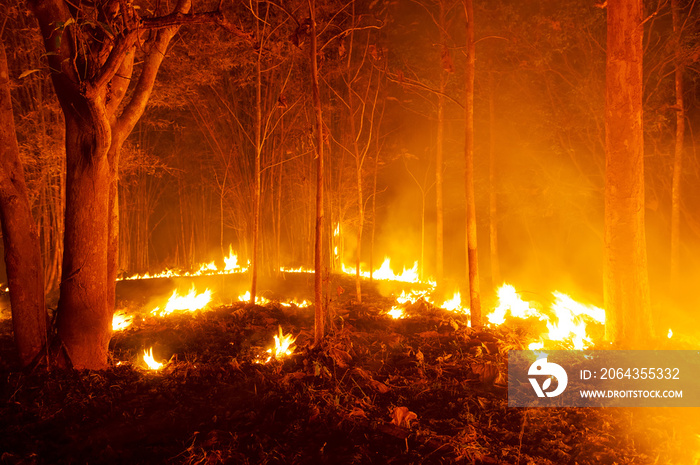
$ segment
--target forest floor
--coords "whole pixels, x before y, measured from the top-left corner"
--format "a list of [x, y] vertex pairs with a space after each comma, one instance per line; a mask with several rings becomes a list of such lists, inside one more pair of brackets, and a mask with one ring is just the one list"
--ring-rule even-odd
[[[404, 319], [393, 319], [386, 314], [394, 302], [367, 285], [367, 296], [361, 306], [343, 295], [331, 301], [333, 324], [322, 346], [311, 349], [314, 325], [312, 309], [270, 303], [261, 307], [235, 303], [192, 314], [175, 314], [163, 319], [145, 315], [126, 330], [115, 333], [111, 343], [114, 366], [104, 371], [48, 371], [40, 366], [28, 374], [13, 367], [11, 321], [0, 321], [0, 463], [19, 464], [97, 463], [268, 464], [411, 464], [434, 463], [499, 464], [698, 464], [700, 447], [697, 409], [547, 408], [508, 408], [507, 401], [506, 361], [509, 348], [521, 348], [528, 339], [527, 325], [473, 331], [466, 317], [421, 302], [407, 306]], [[289, 356], [264, 363], [279, 327], [296, 337], [296, 350]], [[143, 367], [142, 352], [152, 346], [155, 359], [168, 363], [154, 372]], [[345, 289], [353, 289], [350, 279], [340, 283]]]

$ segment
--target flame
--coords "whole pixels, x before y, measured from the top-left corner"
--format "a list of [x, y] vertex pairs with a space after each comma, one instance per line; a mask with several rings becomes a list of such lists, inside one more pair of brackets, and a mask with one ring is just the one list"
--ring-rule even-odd
[[673, 332], [671, 328], [669, 328], [667, 336], [669, 339], [673, 337]]
[[[581, 350], [590, 346], [592, 342], [586, 331], [586, 321], [593, 321], [601, 324], [605, 324], [605, 310], [595, 306], [582, 304], [577, 302], [567, 295], [556, 291], [552, 293], [555, 299], [551, 306], [552, 318], [527, 302], [523, 301], [512, 285], [504, 284], [498, 291], [499, 305], [487, 317], [490, 323], [497, 325], [504, 324], [508, 312], [512, 317], [525, 318], [534, 317], [546, 323], [548, 334], [544, 335], [544, 339], [551, 341], [570, 341], [575, 349]], [[545, 341], [531, 343], [530, 347], [539, 349], [544, 347]]]
[[300, 266], [296, 268], [280, 267], [280, 272], [291, 273], [314, 273], [316, 272], [312, 269], [308, 269]]
[[461, 304], [461, 296], [459, 291], [456, 291], [452, 298], [444, 302], [441, 306], [443, 309], [454, 312], [463, 313], [468, 313], [470, 309], [466, 308], [467, 309], [463, 308]]
[[490, 323], [497, 325], [503, 324], [508, 311], [513, 317], [524, 318], [535, 316], [541, 319], [547, 318], [537, 310], [530, 307], [529, 303], [522, 300], [512, 285], [505, 284], [497, 291], [499, 304], [487, 317]]
[[248, 271], [248, 266], [243, 267], [238, 264], [238, 256], [233, 252], [231, 244], [229, 247], [229, 257], [223, 257], [225, 265], [224, 270], [219, 270], [214, 260], [208, 263], [200, 264], [198, 269], [194, 272], [180, 271], [167, 269], [159, 273], [153, 274], [146, 273], [142, 275], [138, 274], [125, 278], [119, 278], [119, 280], [135, 280], [161, 278], [186, 277], [212, 275], [217, 275], [240, 273], [244, 273]]
[[292, 299], [291, 301], [281, 302], [280, 301], [280, 305], [286, 307], [290, 307], [293, 305], [300, 308], [304, 308], [309, 306], [312, 304], [306, 300], [302, 300], [300, 303], [297, 299]]
[[431, 301], [428, 290], [412, 290], [408, 293], [404, 290], [402, 290], [400, 296], [396, 297], [396, 301], [400, 304], [404, 304], [408, 303], [415, 304], [418, 300], [423, 299], [427, 302], [431, 304]]
[[401, 319], [405, 318], [404, 312], [403, 309], [397, 306], [394, 306], [386, 313], [394, 319]]
[[585, 305], [577, 302], [567, 295], [555, 291], [553, 293], [555, 300], [551, 307], [555, 314], [558, 321], [556, 324], [548, 321], [547, 326], [549, 331], [548, 338], [554, 341], [563, 341], [570, 338], [576, 350], [581, 350], [591, 345], [592, 342], [586, 333], [586, 317], [602, 324], [605, 324], [605, 310], [591, 305]]
[[231, 244], [229, 247], [229, 256], [224, 258], [225, 267], [224, 272], [227, 273], [239, 273], [247, 271], [247, 267], [241, 267], [238, 263], [238, 259], [237, 255], [233, 252]]
[[127, 315], [125, 311], [121, 310], [122, 311], [116, 312], [113, 316], [112, 327], [113, 331], [121, 331], [127, 328], [132, 324], [134, 317], [133, 315]]
[[145, 363], [150, 370], [158, 370], [163, 367], [164, 364], [159, 362], [155, 361], [153, 357], [153, 349], [152, 346], [149, 350], [144, 350], [143, 359]]
[[273, 351], [271, 348], [269, 351], [273, 357], [278, 358], [283, 358], [281, 357], [292, 355], [296, 347], [294, 343], [297, 337], [294, 337], [290, 334], [284, 335], [281, 326], [278, 326], [279, 335], [274, 335], [275, 346]]
[[290, 334], [285, 335], [280, 325], [278, 327], [278, 334], [273, 336], [275, 344], [274, 348], [269, 349], [265, 352], [269, 355], [264, 361], [258, 358], [254, 361], [257, 363], [267, 363], [274, 358], [279, 359], [292, 355], [297, 346], [293, 343], [297, 339]]
[[[247, 292], [241, 295], [239, 295], [239, 301], [244, 302], [249, 302], [251, 298], [251, 294], [249, 290]], [[260, 296], [256, 296], [255, 303], [258, 305], [262, 305], [266, 304], [270, 302], [269, 300], [265, 298]]]
[[[391, 267], [391, 262], [390, 258], [386, 257], [380, 268], [374, 271], [372, 275], [374, 280], [382, 280], [413, 283], [420, 283], [418, 268], [418, 261], [414, 262], [413, 268], [403, 268], [403, 271], [399, 274], [394, 273]], [[357, 269], [348, 267], [344, 264], [342, 264], [342, 270], [344, 274], [355, 275]], [[368, 279], [370, 275], [369, 271], [360, 269], [360, 275]], [[433, 280], [429, 280], [424, 283], [434, 286], [435, 282]]]
[[194, 284], [193, 284], [188, 294], [183, 296], [179, 295], [177, 290], [174, 290], [173, 293], [169, 299], [164, 310], [160, 310], [160, 307], [156, 307], [151, 313], [161, 316], [168, 315], [175, 311], [186, 311], [193, 312], [204, 308], [210, 303], [212, 293], [208, 288], [202, 293], [198, 294]]

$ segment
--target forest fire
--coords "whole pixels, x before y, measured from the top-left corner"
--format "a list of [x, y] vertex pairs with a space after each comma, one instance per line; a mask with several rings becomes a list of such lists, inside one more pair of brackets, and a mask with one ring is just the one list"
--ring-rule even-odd
[[[0, 214], [3, 264], [0, 275], [0, 463], [239, 463], [572, 464], [699, 465], [700, 359], [696, 309], [700, 304], [700, 154], [697, 139], [700, 117], [700, 4], [694, 0], [513, 0], [309, 1], [12, 0], [4, 2], [0, 46]], [[666, 378], [665, 363], [678, 368], [679, 379]], [[633, 365], [655, 376], [633, 380]]]
[[184, 295], [180, 295], [177, 290], [174, 290], [163, 310], [157, 307], [151, 311], [151, 314], [161, 316], [165, 316], [175, 312], [192, 312], [203, 309], [211, 302], [212, 292], [208, 289], [201, 293], [198, 293], [193, 283], [188, 294]]

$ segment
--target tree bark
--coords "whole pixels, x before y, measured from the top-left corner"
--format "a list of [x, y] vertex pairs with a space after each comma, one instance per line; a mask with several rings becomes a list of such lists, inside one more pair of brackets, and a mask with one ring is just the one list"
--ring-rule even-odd
[[47, 345], [46, 314], [44, 295], [44, 280], [40, 242], [37, 227], [32, 216], [23, 167], [20, 160], [11, 100], [9, 74], [4, 45], [0, 39], [0, 219], [2, 226], [6, 270], [8, 279], [14, 338], [21, 366], [30, 365]]
[[651, 335], [651, 310], [647, 263], [644, 216], [644, 167], [642, 109], [643, 84], [642, 77], [643, 48], [642, 0], [609, 0], [607, 8], [607, 48], [605, 126], [606, 132], [605, 221], [604, 298], [607, 313], [606, 336], [624, 347], [641, 349]]
[[465, 90], [466, 99], [465, 110], [465, 180], [466, 202], [466, 230], [467, 264], [470, 299], [471, 327], [478, 327], [482, 325], [481, 303], [480, 296], [478, 266], [476, 212], [474, 188], [474, 88], [475, 56], [474, 27], [473, 6], [472, 0], [463, 0], [467, 21], [467, 37], [466, 41], [467, 55], [467, 63], [465, 79], [466, 83]]

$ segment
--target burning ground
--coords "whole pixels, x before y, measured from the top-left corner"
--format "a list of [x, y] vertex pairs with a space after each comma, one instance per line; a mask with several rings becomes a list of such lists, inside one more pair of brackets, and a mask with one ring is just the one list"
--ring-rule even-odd
[[[196, 312], [175, 311], [165, 317], [152, 310], [151, 302], [129, 300], [127, 296], [168, 295], [173, 282], [162, 279], [121, 283], [122, 310], [134, 318], [129, 326], [115, 333], [112, 341], [113, 367], [105, 372], [44, 371], [22, 373], [14, 370], [9, 359], [12, 349], [9, 319], [2, 322], [2, 394], [0, 447], [2, 463], [462, 463], [493, 464], [609, 464], [696, 463], [699, 448], [697, 412], [683, 409], [508, 409], [506, 393], [507, 350], [523, 348], [553, 331], [541, 317], [512, 318], [508, 312], [505, 323], [474, 332], [468, 325], [468, 313], [435, 307], [427, 297], [396, 299], [378, 285], [368, 286], [368, 296], [361, 306], [353, 303], [342, 290], [353, 286], [349, 276], [332, 277], [330, 303], [333, 329], [320, 348], [310, 348], [313, 331], [313, 310], [302, 303], [279, 302], [271, 289], [267, 303], [253, 306], [243, 302], [211, 303]], [[310, 275], [289, 273], [280, 290], [304, 288]], [[149, 370], [143, 358], [146, 350], [161, 367]], [[502, 302], [495, 295], [487, 307], [495, 311]], [[396, 319], [388, 312], [401, 311]], [[569, 346], [571, 339], [556, 344]]]

